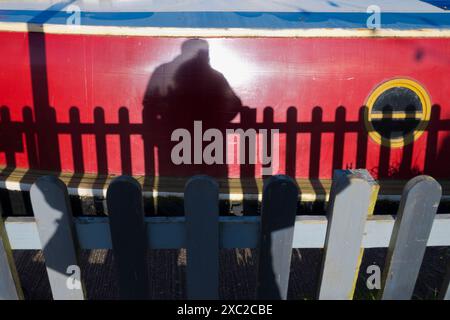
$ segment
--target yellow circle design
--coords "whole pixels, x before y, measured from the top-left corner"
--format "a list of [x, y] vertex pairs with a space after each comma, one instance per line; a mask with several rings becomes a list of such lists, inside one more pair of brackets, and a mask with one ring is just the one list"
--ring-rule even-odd
[[[418, 139], [422, 135], [428, 124], [431, 112], [431, 99], [424, 87], [414, 80], [403, 78], [396, 78], [384, 82], [378, 85], [371, 93], [367, 99], [365, 106], [366, 106], [364, 119], [366, 128], [370, 137], [377, 143], [387, 147], [396, 148], [402, 147]], [[372, 109], [375, 103], [382, 93], [383, 93], [387, 90], [396, 87], [401, 87], [409, 89], [415, 93], [419, 98], [422, 106], [422, 110], [416, 118], [420, 120], [420, 121], [416, 128], [411, 132], [399, 138], [392, 139], [388, 139], [380, 135], [374, 128], [372, 122], [373, 116]], [[406, 117], [406, 113], [400, 113], [402, 112], [393, 114], [399, 118]]]

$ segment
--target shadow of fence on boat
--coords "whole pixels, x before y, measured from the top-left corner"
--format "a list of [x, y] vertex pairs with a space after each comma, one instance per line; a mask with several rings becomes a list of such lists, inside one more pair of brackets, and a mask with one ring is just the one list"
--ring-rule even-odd
[[[258, 187], [257, 177], [265, 178], [261, 165], [252, 162], [248, 153], [257, 147], [247, 138], [241, 139], [246, 155], [241, 164], [229, 165], [217, 162], [210, 164], [195, 161], [195, 141], [190, 151], [194, 164], [174, 164], [171, 157], [173, 148], [178, 142], [170, 139], [174, 130], [183, 128], [192, 136], [196, 135], [194, 121], [201, 121], [203, 130], [216, 129], [226, 137], [226, 130], [278, 130], [280, 138], [280, 172], [292, 177], [308, 177], [316, 197], [325, 198], [326, 190], [319, 179], [338, 169], [367, 168], [372, 175], [378, 178], [406, 179], [419, 174], [429, 174], [438, 178], [450, 176], [450, 169], [446, 159], [450, 158], [450, 119], [441, 119], [441, 106], [432, 106], [430, 119], [423, 122], [422, 128], [427, 133], [417, 141], [408, 141], [398, 150], [386, 145], [380, 146], [377, 154], [368, 154], [373, 150], [368, 133], [371, 129], [366, 126], [368, 110], [365, 106], [359, 107], [359, 114], [347, 106], [337, 106], [333, 115], [325, 114], [322, 106], [315, 106], [307, 116], [302, 106], [291, 105], [283, 116], [271, 106], [264, 107], [262, 118], [255, 108], [243, 104], [224, 76], [210, 65], [208, 41], [199, 39], [190, 39], [183, 42], [178, 56], [156, 68], [148, 82], [141, 106], [120, 106], [116, 115], [100, 106], [85, 112], [85, 106], [72, 106], [66, 115], [51, 106], [48, 92], [45, 37], [43, 33], [29, 32], [29, 39], [33, 107], [23, 106], [22, 117], [16, 113], [13, 120], [9, 107], [0, 103], [0, 156], [7, 167], [2, 170], [3, 181], [17, 167], [57, 172], [75, 172], [68, 184], [70, 188], [77, 190], [85, 173], [97, 173], [93, 185], [103, 190], [110, 174], [126, 174], [144, 176], [144, 190], [159, 194], [176, 190], [172, 186], [162, 185], [160, 177], [179, 177], [183, 181], [196, 174], [205, 174], [219, 178], [220, 193], [226, 198], [230, 191], [228, 176], [238, 176], [242, 194], [254, 194]], [[254, 203], [244, 199], [239, 214], [251, 214], [255, 211]], [[49, 15], [62, 9], [51, 8], [29, 24], [42, 24]], [[225, 143], [218, 151], [225, 155], [228, 150]], [[160, 204], [156, 202], [148, 206], [154, 208]], [[21, 181], [26, 181], [30, 178], [25, 174]], [[447, 138], [441, 138], [444, 131]]]
[[[77, 188], [85, 172], [98, 172], [94, 185], [100, 188], [107, 183], [107, 175], [112, 173], [133, 174], [138, 164], [154, 162], [154, 166], [145, 168], [146, 180], [144, 184], [144, 190], [165, 191], [155, 178], [155, 167], [160, 176], [175, 175], [186, 176], [202, 173], [217, 177], [227, 177], [227, 169], [225, 164], [199, 165], [182, 164], [176, 165], [169, 161], [172, 146], [165, 139], [171, 138], [142, 122], [130, 122], [129, 110], [125, 107], [120, 107], [118, 114], [118, 123], [106, 123], [104, 110], [101, 106], [94, 109], [92, 122], [81, 122], [79, 108], [73, 106], [69, 112], [69, 121], [50, 123], [46, 126], [39, 123], [30, 107], [22, 108], [22, 121], [12, 120], [8, 106], [0, 106], [0, 154], [3, 153], [7, 167], [2, 170], [3, 179], [26, 160], [30, 169], [45, 170], [48, 166], [49, 155], [42, 153], [38, 146], [39, 131], [52, 127], [50, 131], [55, 135], [50, 141], [61, 141], [61, 137], [66, 137], [65, 144], [62, 148], [53, 148], [52, 155], [57, 157], [59, 164], [72, 162], [74, 174], [69, 184], [69, 188]], [[450, 119], [440, 119], [441, 109], [439, 105], [433, 105], [431, 112], [431, 117], [425, 128], [426, 133], [421, 139], [421, 148], [426, 145], [423, 150], [415, 150], [416, 141], [401, 147], [402, 154], [400, 163], [392, 163], [391, 156], [393, 150], [387, 146], [380, 146], [377, 165], [368, 167], [367, 159], [374, 156], [368, 153], [369, 138], [364, 123], [365, 106], [359, 109], [359, 120], [346, 120], [346, 108], [341, 106], [336, 109], [334, 121], [324, 121], [322, 107], [313, 108], [310, 121], [298, 121], [298, 108], [290, 107], [287, 111], [285, 122], [275, 122], [273, 116], [274, 110], [270, 107], [265, 108], [262, 122], [257, 122], [255, 110], [244, 106], [240, 111], [240, 122], [227, 123], [219, 130], [234, 129], [277, 129], [284, 138], [284, 162], [280, 166], [288, 176], [294, 177], [306, 171], [316, 195], [324, 195], [325, 191], [319, 180], [322, 166], [328, 166], [333, 169], [367, 168], [375, 177], [401, 179], [420, 174], [427, 174], [435, 176], [450, 176], [447, 162], [450, 157], [450, 138], [438, 138], [450, 130]], [[242, 193], [247, 194], [256, 189], [257, 168], [255, 164], [247, 163], [239, 165]], [[344, 162], [347, 135], [356, 135], [355, 163]], [[145, 147], [139, 152], [139, 138], [152, 137], [152, 144], [141, 143]], [[415, 159], [417, 155], [423, 158], [423, 168], [417, 168]], [[323, 144], [323, 137], [333, 137], [332, 144]], [[244, 214], [252, 208], [252, 204], [244, 202]], [[221, 193], [227, 193], [228, 187], [225, 182], [221, 187]], [[121, 163], [119, 169], [112, 167], [111, 162]], [[323, 162], [325, 152], [332, 163]], [[247, 151], [252, 146], [245, 140]], [[140, 154], [145, 159], [137, 159], [136, 154]], [[57, 150], [65, 149], [63, 155]], [[57, 172], [59, 165], [51, 171]], [[22, 180], [27, 180], [26, 174]]]

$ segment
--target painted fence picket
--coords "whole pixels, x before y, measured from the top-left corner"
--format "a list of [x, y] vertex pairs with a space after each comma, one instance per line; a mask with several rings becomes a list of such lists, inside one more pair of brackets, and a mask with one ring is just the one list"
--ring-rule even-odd
[[422, 175], [411, 179], [405, 186], [402, 195], [390, 242], [382, 279], [382, 289], [379, 294], [383, 300], [391, 300], [410, 299], [413, 293], [416, 281], [421, 265], [435, 216], [440, 200], [442, 192], [441, 187], [437, 181], [428, 176]]
[[336, 170], [334, 176], [327, 213], [328, 221], [318, 295], [318, 299], [352, 299], [360, 265], [362, 252], [361, 245], [366, 220], [373, 210], [379, 187], [375, 180], [371, 177], [367, 170]]
[[[239, 223], [228, 217], [219, 218], [219, 187], [215, 180], [206, 176], [193, 176], [185, 185], [185, 218], [160, 219], [159, 224], [165, 225], [157, 228], [144, 219], [141, 184], [129, 176], [122, 176], [113, 180], [107, 191], [107, 202], [109, 217], [90, 231], [89, 238], [102, 239], [100, 248], [112, 246], [119, 282], [120, 299], [149, 299], [149, 282], [147, 249], [160, 247], [153, 238], [169, 230], [168, 225], [177, 224], [175, 231], [178, 237], [170, 246], [164, 245], [160, 248], [186, 247], [187, 253], [186, 279], [187, 283], [187, 298], [192, 299], [219, 299], [219, 247], [233, 247], [242, 246], [242, 241], [253, 247], [258, 246], [257, 299], [287, 299], [288, 286], [295, 225], [300, 228], [303, 220], [295, 217], [299, 191], [296, 182], [288, 176], [278, 175], [268, 179], [264, 185], [261, 217], [247, 217]], [[323, 226], [322, 241], [324, 254], [318, 291], [318, 299], [352, 299], [361, 260], [364, 232], [373, 233], [365, 226], [367, 217], [372, 214], [379, 186], [366, 170], [337, 170], [334, 176], [328, 209], [328, 222]], [[448, 229], [448, 215], [435, 216], [442, 192], [440, 184], [428, 176], [418, 176], [407, 183], [404, 188], [396, 220], [391, 217], [389, 231], [383, 229], [385, 242], [380, 245], [384, 247], [391, 236], [382, 281], [381, 299], [410, 299], [412, 295], [427, 245], [443, 245], [438, 241]], [[35, 218], [11, 218], [27, 233], [34, 232], [33, 249], [42, 248], [50, 284], [54, 299], [84, 299], [85, 295], [77, 260], [77, 233], [81, 232], [80, 245], [85, 248], [97, 248], [81, 243], [88, 237], [84, 230], [87, 222], [78, 222], [79, 230], [75, 230], [75, 221], [72, 216], [67, 189], [62, 181], [52, 176], [46, 176], [38, 179], [30, 188], [30, 198]], [[8, 230], [8, 224], [0, 217], [0, 299], [22, 299], [23, 297], [9, 243], [13, 229]], [[439, 293], [439, 298], [450, 300], [450, 265]], [[227, 228], [238, 228], [250, 232], [252, 236], [232, 240]], [[373, 227], [383, 221], [371, 218], [368, 225]], [[434, 239], [429, 238], [433, 228]], [[31, 221], [25, 226], [22, 220]], [[252, 227], [239, 226], [251, 223]], [[325, 218], [313, 220], [326, 222]], [[29, 248], [18, 245], [20, 249]]]
[[438, 298], [442, 300], [450, 300], [450, 261], [448, 261], [447, 272], [442, 284], [442, 286]]
[[8, 237], [6, 232], [3, 218], [0, 213], [0, 300], [14, 300], [23, 299], [23, 295], [20, 283], [12, 253], [10, 246]]
[[121, 176], [114, 179], [110, 184], [107, 191], [107, 203], [110, 225], [110, 230], [115, 267], [118, 275], [119, 293], [121, 299], [149, 299], [149, 282], [147, 252], [147, 237], [144, 219], [144, 214], [142, 201], [142, 190], [141, 186], [134, 178], [127, 176]]
[[294, 229], [298, 196], [299, 192], [297, 184], [292, 178], [282, 175], [271, 176], [264, 186], [262, 204], [258, 265], [257, 280], [257, 299], [287, 299]]
[[45, 176], [38, 179], [32, 186], [30, 190], [30, 196], [39, 236], [44, 256], [48, 276], [53, 297], [56, 300], [82, 300], [85, 298], [84, 289], [81, 280], [79, 265], [77, 261], [77, 253], [73, 221], [67, 188], [65, 184], [55, 176]]
[[216, 181], [209, 177], [201, 175], [192, 177], [186, 184], [185, 189], [185, 198], [184, 202], [186, 221], [186, 240], [187, 262], [186, 273], [187, 295], [188, 299], [218, 299], [219, 275], [219, 187]]

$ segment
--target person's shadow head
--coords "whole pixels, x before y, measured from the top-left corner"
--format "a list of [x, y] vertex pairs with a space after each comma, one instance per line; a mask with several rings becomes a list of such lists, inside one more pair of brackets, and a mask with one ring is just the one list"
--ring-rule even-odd
[[205, 64], [209, 64], [209, 47], [208, 42], [202, 39], [189, 39], [182, 43], [181, 48], [181, 53], [180, 57], [184, 57], [182, 58], [186, 60], [197, 58], [199, 61], [203, 61]]

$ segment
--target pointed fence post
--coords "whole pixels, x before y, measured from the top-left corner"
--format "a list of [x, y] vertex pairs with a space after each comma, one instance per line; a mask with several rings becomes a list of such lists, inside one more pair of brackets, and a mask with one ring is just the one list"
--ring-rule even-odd
[[379, 187], [375, 180], [371, 177], [367, 170], [336, 170], [334, 175], [327, 212], [328, 221], [323, 260], [319, 287], [318, 298], [329, 300], [352, 299], [358, 274], [362, 251], [361, 246], [367, 216], [372, 214], [376, 200]]
[[187, 291], [187, 295], [188, 299], [218, 299], [219, 275], [219, 188], [217, 182], [208, 176], [194, 176], [186, 183], [184, 195], [187, 243], [186, 247], [187, 253], [187, 265], [186, 269]]
[[287, 299], [288, 286], [289, 280], [293, 237], [297, 204], [299, 192], [296, 182], [290, 177], [283, 175], [275, 175], [268, 179], [263, 191], [260, 234], [258, 264], [257, 281], [257, 299]]
[[107, 204], [109, 217], [112, 246], [114, 261], [118, 275], [119, 293], [121, 299], [149, 299], [149, 282], [147, 252], [148, 248], [148, 242], [144, 220], [142, 192], [141, 186], [134, 178], [127, 176], [121, 176], [114, 179], [110, 184], [107, 190]]
[[54, 300], [82, 300], [85, 298], [84, 289], [81, 281], [81, 277], [79, 265], [77, 261], [77, 251], [73, 221], [67, 188], [65, 184], [55, 176], [45, 176], [38, 179], [32, 186], [30, 190], [30, 197], [43, 252], [48, 276]]
[[390, 242], [386, 261], [382, 278], [382, 289], [379, 294], [383, 300], [403, 300], [410, 299], [412, 296], [433, 223], [440, 200], [442, 192], [440, 184], [430, 176], [421, 175], [412, 179], [405, 185], [401, 199]]
[[0, 300], [14, 300], [23, 299], [23, 295], [20, 283], [11, 249], [9, 244], [9, 240], [5, 230], [4, 221], [0, 213]]
[[439, 294], [439, 299], [444, 300], [450, 300], [450, 265], [448, 265], [446, 275], [443, 282], [442, 287]]

